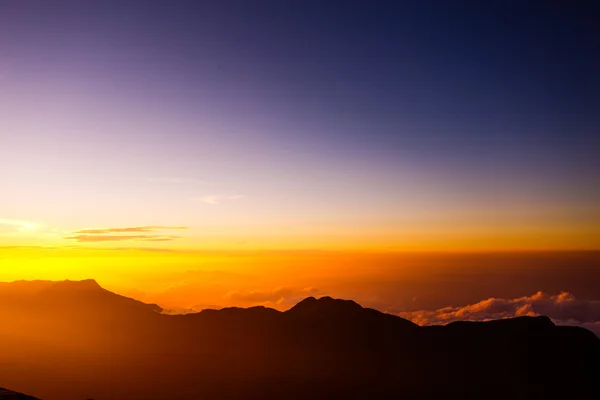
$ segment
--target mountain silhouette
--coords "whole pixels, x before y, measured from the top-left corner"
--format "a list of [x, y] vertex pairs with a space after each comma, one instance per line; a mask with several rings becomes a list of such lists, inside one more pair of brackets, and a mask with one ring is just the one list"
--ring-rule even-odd
[[153, 304], [148, 304], [116, 294], [104, 289], [93, 279], [78, 281], [20, 281], [8, 283], [0, 283], [0, 306], [4, 305], [28, 307], [40, 309], [55, 307], [57, 312], [66, 311], [73, 311], [86, 308], [96, 310], [111, 308], [117, 311], [133, 311], [162, 312], [162, 308]]
[[557, 326], [547, 317], [523, 317], [485, 322], [456, 322], [443, 326], [422, 327], [402, 318], [360, 306], [355, 301], [308, 297], [284, 312], [263, 307], [239, 308], [233, 307], [184, 315], [165, 315], [159, 307], [115, 294], [100, 287], [94, 280], [76, 282], [20, 282], [0, 284], [0, 382], [5, 386], [33, 394], [45, 400], [120, 399], [215, 399], [258, 398], [262, 399], [467, 398], [509, 398], [526, 399], [558, 396], [597, 398], [600, 394], [596, 380], [600, 373], [600, 340], [590, 331], [577, 327]]
[[2, 388], [0, 388], [0, 400], [39, 400], [35, 398], [34, 397], [12, 391]]

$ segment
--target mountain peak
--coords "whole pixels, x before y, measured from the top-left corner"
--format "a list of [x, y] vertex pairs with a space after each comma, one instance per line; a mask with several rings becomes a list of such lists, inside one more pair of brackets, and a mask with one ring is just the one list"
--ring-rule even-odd
[[71, 288], [84, 289], [101, 289], [101, 287], [96, 280], [92, 279], [86, 279], [82, 280], [71, 280], [57, 281], [54, 286], [59, 286]]
[[36, 295], [43, 292], [52, 292], [95, 291], [102, 290], [101, 286], [93, 279], [86, 279], [84, 280], [75, 281], [69, 280], [60, 281], [38, 280], [22, 280], [10, 282], [0, 282], [0, 294], [9, 295]]
[[321, 315], [343, 314], [354, 313], [363, 309], [359, 304], [351, 300], [346, 300], [336, 299], [326, 296], [317, 299], [311, 296], [306, 298], [287, 311], [293, 314], [312, 315], [323, 314]]
[[52, 308], [55, 312], [68, 310], [82, 313], [93, 309], [114, 312], [126, 310], [131, 311], [138, 310], [145, 310], [154, 313], [162, 313], [162, 308], [155, 304], [149, 304], [114, 293], [101, 287], [95, 279], [85, 279], [83, 280], [41, 281], [19, 281], [7, 283], [0, 283], [0, 303], [9, 301], [31, 309]]
[[48, 290], [52, 292], [85, 292], [94, 292], [103, 290], [101, 286], [93, 279], [86, 279], [84, 280], [70, 280], [56, 281], [52, 283]]

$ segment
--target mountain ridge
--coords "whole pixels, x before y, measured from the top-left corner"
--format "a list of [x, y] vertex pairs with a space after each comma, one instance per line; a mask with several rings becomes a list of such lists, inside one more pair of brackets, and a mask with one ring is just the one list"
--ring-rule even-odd
[[[286, 310], [282, 311], [263, 306], [239, 307], [235, 306], [219, 308], [206, 308], [202, 310], [181, 314], [170, 314], [158, 304], [148, 303], [113, 292], [102, 287], [95, 279], [89, 278], [80, 280], [19, 280], [8, 282], [0, 282], [0, 301], [6, 294], [13, 295], [17, 294], [10, 288], [15, 288], [21, 291], [20, 295], [28, 295], [49, 292], [67, 293], [73, 291], [78, 294], [85, 291], [101, 293], [131, 304], [135, 304], [159, 314], [170, 316], [196, 315], [204, 313], [224, 312], [225, 313], [242, 312], [246, 309], [253, 313], [257, 310], [266, 310], [284, 313], [308, 316], [311, 314], [322, 315], [329, 313], [333, 315], [350, 314], [364, 310], [368, 310], [395, 317], [412, 323], [412, 321], [395, 315], [364, 307], [352, 300], [338, 299], [325, 295], [320, 297], [308, 296]], [[454, 321], [444, 325], [424, 325], [428, 326], [458, 326], [464, 324], [486, 324], [509, 320], [514, 321], [526, 320], [531, 318], [540, 323], [555, 325], [549, 317], [543, 315], [539, 316], [523, 316], [504, 318], [485, 321]]]
[[[21, 376], [6, 369], [1, 377], [6, 387], [24, 388], [45, 400], [126, 399], [270, 398], [430, 398], [444, 395], [468, 398], [536, 398], [558, 393], [567, 395], [600, 394], [594, 378], [599, 375], [600, 339], [584, 328], [557, 326], [547, 317], [521, 317], [483, 322], [457, 322], [436, 326], [419, 326], [408, 320], [365, 307], [351, 300], [307, 297], [288, 310], [282, 311], [260, 306], [247, 308], [232, 307], [181, 315], [163, 314], [161, 309], [105, 290], [94, 281], [59, 283], [35, 296], [25, 289], [24, 305], [12, 293], [10, 302], [0, 302], [0, 319], [10, 323], [0, 324], [0, 353], [5, 361], [36, 374], [24, 383]], [[498, 385], [493, 393], [487, 389]], [[79, 382], [75, 389], [70, 382]]]

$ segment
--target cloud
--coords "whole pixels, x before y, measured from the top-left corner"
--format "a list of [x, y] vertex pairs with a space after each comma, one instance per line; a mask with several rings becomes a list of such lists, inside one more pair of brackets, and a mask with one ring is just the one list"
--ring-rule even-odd
[[154, 247], [117, 247], [113, 248], [108, 248], [98, 249], [98, 250], [121, 251], [137, 251], [141, 252], [164, 253], [178, 253], [178, 250], [174, 249]]
[[74, 234], [99, 234], [122, 233], [141, 233], [152, 232], [158, 230], [183, 230], [188, 229], [188, 227], [182, 226], [141, 226], [139, 227], [113, 228], [95, 229], [90, 229], [75, 231]]
[[161, 230], [184, 230], [189, 228], [184, 226], [155, 226], [151, 225], [147, 226], [116, 228], [88, 229], [73, 232], [72, 236], [65, 237], [65, 239], [74, 240], [78, 242], [85, 243], [119, 241], [148, 241], [155, 242], [170, 241], [179, 238], [179, 236], [142, 234], [138, 235], [119, 235], [122, 233], [149, 233]]
[[530, 296], [510, 299], [496, 298], [490, 298], [471, 305], [460, 307], [449, 306], [435, 310], [422, 310], [398, 313], [398, 315], [421, 325], [429, 325], [446, 324], [457, 320], [477, 321], [524, 316], [535, 316], [544, 315], [549, 317], [558, 325], [574, 325], [586, 327], [600, 336], [600, 300], [578, 300], [572, 294], [565, 292], [551, 296], [542, 292], [538, 292]]
[[226, 202], [233, 201], [245, 198], [245, 195], [230, 195], [226, 196], [220, 195], [207, 195], [199, 197], [192, 199], [194, 200], [203, 202], [207, 204], [214, 205], [220, 204]]
[[29, 221], [19, 220], [14, 219], [0, 218], [0, 225], [6, 225], [8, 226], [17, 227], [19, 231], [33, 231], [37, 229], [37, 224], [34, 223]]
[[174, 240], [180, 237], [176, 236], [169, 236], [147, 235], [89, 235], [82, 234], [66, 237], [64, 239], [74, 240], [81, 243], [99, 242], [118, 241], [126, 241], [130, 240], [141, 241], [167, 241]]

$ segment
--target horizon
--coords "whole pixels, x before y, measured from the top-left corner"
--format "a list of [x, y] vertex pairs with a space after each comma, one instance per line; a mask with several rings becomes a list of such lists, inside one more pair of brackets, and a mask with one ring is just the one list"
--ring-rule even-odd
[[[530, 305], [526, 312], [505, 315], [499, 314], [495, 318], [491, 318], [487, 315], [483, 318], [474, 315], [470, 316], [462, 315], [444, 319], [418, 319], [423, 310], [403, 312], [396, 314], [383, 310], [375, 310], [382, 313], [396, 316], [410, 321], [421, 326], [447, 325], [453, 322], [465, 321], [476, 322], [486, 322], [500, 319], [531, 318], [543, 317], [558, 325], [572, 326], [575, 321], [571, 320], [564, 321], [559, 318], [537, 313]], [[298, 298], [296, 303], [290, 304], [288, 308], [282, 309], [261, 305], [252, 305], [244, 307], [233, 305], [223, 307], [215, 306], [199, 309], [169, 309], [156, 304], [143, 303], [149, 306], [159, 306], [154, 312], [163, 315], [172, 316], [196, 314], [205, 311], [215, 311], [231, 309], [251, 309], [260, 308], [273, 310], [279, 312], [287, 312], [299, 305], [315, 301], [323, 305], [324, 301], [356, 305], [361, 308], [367, 308], [352, 299], [342, 299], [333, 297], [326, 294], [315, 294], [307, 293], [302, 297]], [[89, 291], [99, 289], [118, 296], [124, 295], [103, 288], [94, 278], [80, 280], [59, 280], [55, 281], [45, 280], [23, 280], [8, 282], [0, 282], [0, 291], [3, 284], [19, 284], [21, 289], [25, 288], [22, 284], [29, 285], [39, 283], [49, 284], [51, 286], [37, 287], [35, 291], [10, 292], [11, 295], [22, 296], [24, 300], [29, 296], [43, 294], [45, 289], [52, 288], [58, 284], [68, 284], [68, 286], [61, 285], [60, 289], [64, 291], [77, 287], [78, 291], [84, 289]], [[575, 298], [570, 294], [563, 291], [557, 296], [550, 296], [540, 291], [530, 298], [536, 298], [545, 300], [562, 298], [572, 302]], [[591, 331], [600, 338], [600, 324], [594, 323], [590, 324], [583, 324], [583, 327]], [[499, 300], [491, 298], [474, 305], [467, 305], [465, 309], [476, 307], [481, 303], [491, 300]], [[123, 296], [127, 299], [135, 301], [141, 301], [132, 297]]]
[[[571, 280], [563, 271], [564, 282], [549, 291], [536, 290], [525, 296], [515, 295], [512, 299], [506, 290], [502, 296], [493, 296], [476, 301], [458, 297], [447, 293], [441, 294], [436, 302], [422, 302], [413, 296], [411, 305], [406, 306], [406, 300], [388, 298], [387, 302], [370, 298], [363, 293], [352, 297], [352, 291], [340, 296], [334, 293], [345, 293], [338, 287], [328, 291], [312, 287], [299, 290], [280, 286], [271, 291], [263, 292], [252, 290], [230, 291], [220, 299], [221, 303], [184, 306], [163, 301], [152, 302], [157, 293], [152, 294], [137, 292], [119, 292], [105, 287], [94, 278], [86, 278], [78, 280], [30, 280], [0, 281], [0, 295], [4, 285], [18, 284], [22, 290], [28, 284], [44, 283], [52, 286], [37, 287], [35, 291], [12, 292], [13, 294], [29, 296], [41, 293], [46, 289], [60, 283], [79, 284], [86, 284], [85, 288], [92, 289], [88, 284], [93, 282], [93, 287], [150, 305], [158, 305], [162, 315], [183, 315], [196, 314], [206, 310], [219, 310], [231, 308], [247, 309], [257, 307], [262, 307], [280, 312], [288, 311], [308, 299], [345, 299], [366, 308], [403, 318], [421, 326], [445, 325], [459, 321], [484, 322], [499, 319], [510, 319], [520, 317], [548, 317], [555, 325], [578, 326], [588, 329], [600, 338], [600, 322], [597, 318], [600, 313], [600, 301], [595, 299], [596, 287], [589, 284], [588, 280], [597, 281], [600, 277], [600, 270], [589, 272], [579, 282]], [[214, 270], [203, 273], [221, 274], [223, 271]], [[457, 272], [445, 266], [445, 272]], [[463, 277], [474, 271], [463, 272]], [[574, 296], [573, 291], [584, 296]], [[473, 287], [478, 282], [469, 282]], [[597, 254], [596, 263], [600, 258], [600, 254]], [[441, 282], [443, 288], [448, 282]], [[432, 279], [426, 276], [423, 280]], [[540, 282], [536, 279], [534, 285]], [[470, 299], [479, 299], [475, 296]], [[430, 306], [424, 309], [425, 304]], [[207, 285], [206, 280], [202, 284]]]

